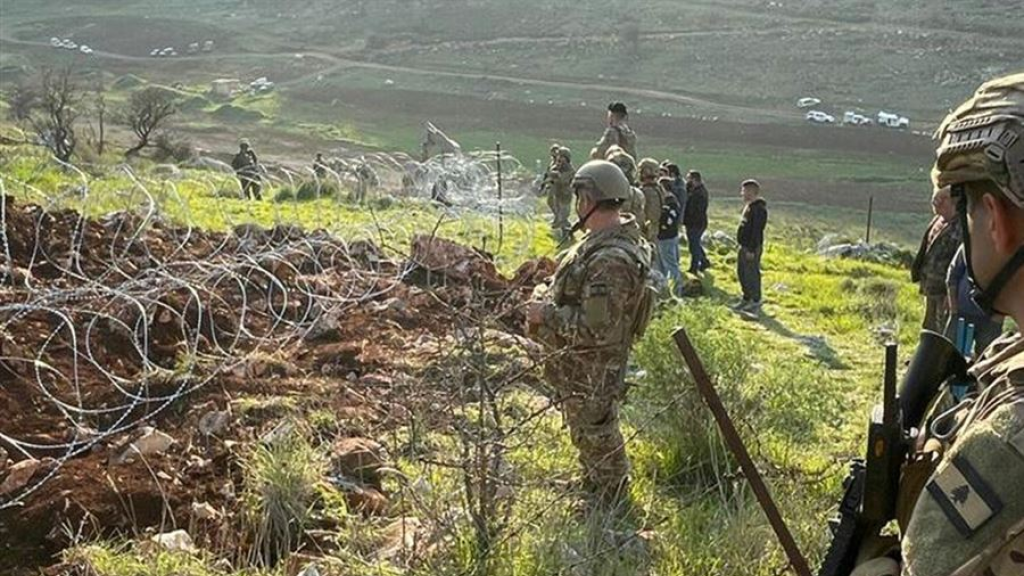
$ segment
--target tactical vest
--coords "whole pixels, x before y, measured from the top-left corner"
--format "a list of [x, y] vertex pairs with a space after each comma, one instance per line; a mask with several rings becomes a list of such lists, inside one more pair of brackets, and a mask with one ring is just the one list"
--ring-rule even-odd
[[637, 138], [635, 132], [634, 132], [626, 126], [613, 126], [618, 135], [618, 146], [635, 159], [639, 159], [636, 150]]
[[650, 259], [633, 240], [617, 234], [599, 243], [594, 243], [589, 246], [584, 242], [578, 245], [566, 254], [564, 262], [564, 273], [556, 275], [552, 286], [556, 304], [561, 305], [579, 306], [583, 299], [583, 283], [587, 275], [587, 265], [591, 258], [599, 251], [607, 249], [616, 249], [626, 254], [638, 268], [641, 285], [636, 296], [638, 300], [633, 322], [622, 331], [617, 339], [621, 343], [627, 346], [643, 335], [651, 319], [657, 295], [657, 290], [650, 264]]

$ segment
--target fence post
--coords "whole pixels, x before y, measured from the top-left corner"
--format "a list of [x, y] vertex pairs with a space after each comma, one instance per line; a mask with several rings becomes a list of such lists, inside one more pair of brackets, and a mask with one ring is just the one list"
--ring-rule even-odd
[[873, 200], [874, 198], [873, 195], [869, 197], [869, 202], [867, 220], [867, 226], [865, 242], [866, 244], [870, 245], [871, 241], [872, 224], [873, 212]]

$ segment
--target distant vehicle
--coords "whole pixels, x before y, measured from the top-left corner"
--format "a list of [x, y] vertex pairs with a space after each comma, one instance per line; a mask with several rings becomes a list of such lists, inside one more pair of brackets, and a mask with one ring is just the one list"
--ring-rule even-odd
[[190, 54], [198, 52], [200, 48], [200, 46], [198, 42], [194, 42], [189, 44], [187, 50]]
[[172, 57], [177, 55], [175, 48], [171, 47], [166, 47], [159, 51], [159, 56], [164, 57]]
[[884, 111], [880, 111], [877, 116], [877, 123], [882, 126], [899, 129], [904, 129], [909, 128], [909, 118], [898, 115], [899, 114], [888, 113]]
[[87, 45], [81, 45], [79, 48], [80, 52], [84, 54], [89, 55], [93, 54], [94, 50], [90, 47]]
[[853, 111], [845, 111], [843, 118], [843, 124], [858, 126], [870, 125], [874, 122], [868, 117]]
[[49, 42], [52, 47], [58, 48], [62, 46], [62, 40], [56, 37], [51, 37]]
[[211, 51], [214, 47], [214, 41], [210, 40], [205, 40], [203, 43], [202, 47], [202, 51], [207, 52]]
[[821, 100], [817, 98], [809, 97], [800, 98], [797, 102], [797, 108], [809, 108], [821, 104]]
[[834, 117], [822, 111], [812, 110], [805, 115], [805, 119], [810, 122], [826, 124], [832, 124], [836, 121]]
[[161, 55], [161, 49], [157, 48], [155, 48], [151, 50], [150, 55], [152, 57], [157, 57]]
[[63, 45], [64, 49], [75, 50], [78, 48], [78, 45], [74, 42], [70, 40], [64, 40]]

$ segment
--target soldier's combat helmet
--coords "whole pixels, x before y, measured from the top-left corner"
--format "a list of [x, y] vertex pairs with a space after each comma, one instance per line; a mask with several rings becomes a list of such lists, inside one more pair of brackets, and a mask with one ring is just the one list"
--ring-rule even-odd
[[640, 180], [656, 179], [658, 177], [658, 173], [661, 166], [658, 161], [652, 158], [643, 158], [637, 165], [637, 169]]
[[618, 166], [605, 160], [592, 160], [580, 167], [575, 174], [571, 186], [576, 194], [586, 194], [592, 201], [597, 202], [609, 200], [615, 200], [624, 201], [630, 196], [630, 184]]
[[567, 147], [561, 146], [558, 151], [556, 155], [563, 157], [567, 161], [571, 161], [571, 150]]
[[955, 110], [944, 120], [936, 134], [940, 142], [932, 172], [932, 181], [937, 188], [948, 186], [957, 202], [969, 276], [973, 286], [973, 298], [982, 310], [991, 315], [995, 311], [995, 303], [1005, 286], [1024, 265], [1024, 245], [1020, 248], [985, 287], [979, 283], [972, 265], [966, 184], [974, 182], [990, 182], [1017, 207], [1024, 209], [1024, 72], [992, 80], [982, 85], [971, 98]]
[[634, 182], [637, 168], [634, 158], [619, 146], [611, 146], [607, 151], [605, 159], [619, 167], [630, 183]]
[[990, 180], [1018, 207], [1024, 208], [1024, 72], [992, 80], [982, 85], [972, 97], [944, 119], [936, 134], [940, 142], [931, 176], [936, 188], [983, 180]]
[[549, 150], [549, 153], [551, 157], [556, 157], [559, 153], [560, 149], [562, 148], [559, 144], [555, 143], [556, 144], [552, 144]]

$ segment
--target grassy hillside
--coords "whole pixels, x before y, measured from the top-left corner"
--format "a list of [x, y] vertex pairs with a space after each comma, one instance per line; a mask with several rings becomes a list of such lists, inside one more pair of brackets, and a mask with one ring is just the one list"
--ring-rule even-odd
[[[928, 124], [984, 79], [1019, 68], [1022, 42], [1018, 23], [1004, 16], [1016, 5], [1012, 0], [959, 2], [914, 0], [893, 5], [872, 0], [768, 2], [760, 0], [721, 0], [683, 3], [651, 0], [627, 7], [600, 0], [581, 3], [412, 0], [312, 2], [283, 9], [279, 3], [256, 1], [233, 5], [209, 2], [135, 2], [113, 5], [97, 2], [66, 5], [9, 0], [5, 5], [5, 35], [45, 42], [51, 36], [70, 37], [110, 52], [144, 58], [152, 47], [176, 46], [216, 37], [218, 54], [251, 54], [250, 66], [259, 66], [261, 54], [312, 51], [345, 56], [359, 61], [418, 69], [603, 84], [613, 93], [617, 88], [638, 87], [681, 94], [694, 99], [684, 103], [660, 102], [661, 109], [680, 115], [714, 112], [744, 119], [796, 118], [793, 102], [800, 96], [815, 95], [829, 111], [895, 109]], [[562, 87], [549, 96], [521, 90], [503, 96], [516, 101], [580, 98]], [[473, 94], [501, 89], [486, 81], [469, 86], [449, 85], [442, 90]], [[17, 55], [7, 50], [6, 65], [17, 61]], [[279, 77], [293, 74], [279, 67], [271, 69]], [[656, 108], [652, 102], [638, 102], [639, 107]]]
[[[317, 485], [316, 467], [330, 448], [330, 430], [358, 430], [359, 423], [319, 407], [317, 397], [281, 392], [235, 400], [248, 411], [305, 422], [300, 441], [268, 460], [253, 460], [253, 474], [276, 462], [310, 461], [313, 468], [296, 471], [290, 482], [308, 482], [324, 501], [316, 505], [316, 515], [335, 526], [328, 536], [341, 548], [323, 555], [307, 549], [297, 562], [314, 562], [324, 574], [447, 574], [704, 573], [776, 575], [786, 563], [746, 485], [737, 478], [712, 423], [671, 346], [668, 334], [680, 324], [688, 329], [752, 449], [801, 544], [815, 562], [826, 544], [825, 518], [839, 496], [844, 459], [861, 451], [865, 411], [877, 396], [881, 366], [880, 331], [893, 332], [909, 355], [920, 317], [918, 298], [904, 270], [882, 265], [820, 258], [805, 248], [817, 239], [818, 229], [782, 208], [771, 229], [766, 261], [767, 317], [760, 323], [743, 322], [724, 307], [739, 291], [731, 271], [736, 258], [727, 247], [711, 248], [716, 267], [705, 283], [708, 297], [665, 305], [635, 352], [634, 389], [625, 410], [625, 428], [635, 469], [633, 495], [638, 508], [624, 520], [597, 515], [582, 521], [565, 489], [575, 470], [574, 456], [556, 410], [542, 411], [521, 430], [507, 431], [504, 475], [514, 479], [515, 495], [494, 546], [482, 551], [462, 491], [463, 474], [444, 463], [459, 458], [461, 428], [397, 428], [381, 438], [397, 452], [396, 468], [430, 490], [393, 488], [410, 501], [393, 506], [391, 514], [408, 515], [452, 510], [437, 547], [413, 564], [379, 558], [375, 543], [386, 537], [389, 519], [366, 518], [335, 503], [330, 491]], [[406, 201], [372, 210], [337, 199], [279, 205], [272, 202], [245, 202], [225, 197], [230, 180], [191, 170], [169, 181], [142, 164], [131, 178], [95, 166], [87, 173], [60, 172], [31, 150], [4, 147], [0, 183], [7, 194], [53, 206], [72, 206], [97, 215], [121, 209], [156, 206], [174, 220], [219, 229], [243, 222], [295, 223], [329, 230], [348, 239], [368, 237], [401, 254], [411, 234], [430, 231], [442, 214], [430, 205]], [[84, 540], [65, 555], [69, 566], [87, 566], [100, 576], [129, 576], [137, 573], [199, 576], [236, 575], [216, 549], [189, 556], [156, 551], [131, 540]], [[541, 213], [506, 219], [506, 247], [496, 258], [509, 271], [529, 256], [551, 254], [554, 247]], [[470, 213], [449, 213], [439, 234], [478, 245], [482, 235], [494, 235], [496, 217]], [[535, 411], [539, 397], [528, 387], [515, 386], [496, 399], [503, 418], [514, 422]], [[735, 221], [735, 206], [724, 204], [712, 213], [712, 229], [730, 229]], [[460, 417], [476, 423], [477, 402], [471, 394], [453, 408]], [[285, 565], [260, 574], [292, 574]], [[509, 359], [495, 351], [495, 370]], [[446, 378], [443, 364], [426, 373]], [[431, 419], [429, 406], [418, 418]]]

